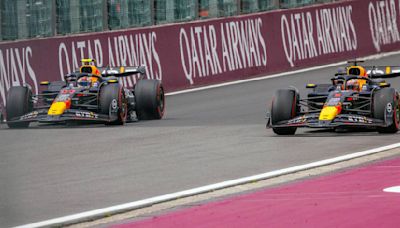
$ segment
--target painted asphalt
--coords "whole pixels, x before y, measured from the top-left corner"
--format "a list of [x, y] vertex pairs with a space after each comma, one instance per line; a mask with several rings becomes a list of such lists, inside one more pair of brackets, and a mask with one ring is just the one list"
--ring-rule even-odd
[[156, 227], [164, 228], [175, 227], [254, 227], [323, 227], [327, 228], [342, 227], [398, 227], [400, 223], [400, 176], [400, 158], [376, 163], [312, 179], [284, 185], [279, 187], [261, 190], [254, 193], [246, 194], [173, 212], [141, 221], [111, 226], [115, 228], [141, 227], [139, 228]]

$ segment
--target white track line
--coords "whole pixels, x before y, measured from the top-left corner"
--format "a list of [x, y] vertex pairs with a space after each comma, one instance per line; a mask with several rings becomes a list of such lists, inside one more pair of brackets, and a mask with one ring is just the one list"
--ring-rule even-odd
[[[309, 169], [332, 164], [360, 157], [388, 150], [400, 147], [400, 143], [397, 143], [386, 146], [334, 158], [320, 161], [298, 166], [291, 167], [248, 177], [232, 180], [222, 182], [179, 192], [163, 195], [106, 208], [89, 211], [39, 222], [18, 226], [18, 228], [29, 228], [64, 225], [76, 223], [95, 219], [114, 214], [141, 208], [150, 206], [159, 203], [208, 192], [215, 190], [253, 182], [301, 171]], [[286, 76], [320, 69], [342, 65], [346, 64], [346, 61], [336, 63], [303, 69], [255, 78], [224, 83], [185, 90], [168, 93], [165, 95], [169, 96], [205, 90], [243, 83], [268, 79]], [[400, 51], [384, 53], [369, 56], [361, 59], [369, 60], [370, 59], [378, 59], [384, 57], [400, 54]]]
[[200, 194], [216, 190], [249, 183], [276, 177], [323, 166], [329, 165], [364, 156], [373, 154], [400, 147], [400, 143], [397, 143], [377, 148], [328, 159], [297, 166], [287, 168], [256, 175], [233, 180], [230, 180], [201, 187], [191, 189], [174, 193], [158, 196], [146, 199], [123, 204], [101, 209], [94, 210], [67, 216], [40, 222], [28, 224], [18, 227], [20, 228], [32, 228], [50, 226], [58, 226], [65, 225], [96, 219], [114, 214], [150, 206], [154, 204]]
[[[269, 75], [258, 77], [248, 79], [240, 80], [212, 85], [206, 86], [190, 89], [182, 90], [174, 92], [166, 93], [167, 96], [177, 95], [182, 94], [200, 91], [227, 86], [255, 81], [257, 81], [275, 78], [292, 75], [295, 74], [303, 73], [308, 71], [312, 71], [327, 68], [337, 66], [344, 65], [348, 62], [344, 61], [341, 61], [341, 62], [334, 63], [326, 65], [306, 68], [293, 71]], [[367, 60], [377, 59], [394, 55], [396, 55], [400, 54], [400, 51], [393, 51], [395, 52], [390, 52], [372, 55], [367, 57], [360, 58], [360, 59]]]

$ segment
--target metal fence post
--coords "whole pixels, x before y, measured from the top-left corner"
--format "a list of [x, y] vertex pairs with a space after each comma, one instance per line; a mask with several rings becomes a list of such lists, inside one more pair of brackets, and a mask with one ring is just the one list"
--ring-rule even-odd
[[18, 0], [17, 1], [17, 16], [16, 20], [18, 21], [18, 39], [23, 39], [28, 37], [28, 33], [26, 17], [27, 3], [26, 1]]
[[237, 2], [237, 15], [240, 15], [242, 13], [241, 0], [236, 0]]
[[218, 17], [219, 15], [218, 0], [210, 0], [209, 3], [209, 17]]
[[197, 20], [199, 19], [199, 2], [198, 0], [194, 0], [195, 4], [194, 2], [195, 6], [194, 4], [194, 12], [195, 10], [194, 14], [194, 18], [192, 19]]
[[108, 21], [109, 23], [108, 5], [108, 0], [103, 0], [103, 29], [104, 31], [109, 30], [109, 26]]
[[57, 18], [56, 9], [56, 0], [54, 0], [50, 3], [52, 3], [51, 16], [51, 28], [52, 36], [56, 36], [57, 33], [56, 28], [57, 19], [56, 16]]
[[154, 5], [155, 7], [154, 1], [156, 0], [150, 0], [150, 7], [149, 5], [150, 9], [150, 25], [155, 25], [155, 10]]
[[273, 3], [275, 7], [279, 9], [280, 7], [281, 9], [281, 1], [279, 0], [273, 0]]
[[70, 31], [67, 32], [70, 33], [75, 33], [80, 32], [80, 24], [79, 17], [80, 7], [79, 0], [70, 0], [69, 2], [70, 4], [69, 9], [73, 9], [69, 11], [70, 23]]
[[[2, 15], [3, 7], [2, 9], [3, 4], [0, 3], [0, 41], [4, 40], [3, 39], [2, 32], [3, 28], [2, 21]], [[1, 111], [1, 107], [0, 110]], [[1, 112], [0, 113], [1, 116]]]
[[175, 0], [166, 0], [166, 22], [169, 23], [174, 22], [175, 20]]

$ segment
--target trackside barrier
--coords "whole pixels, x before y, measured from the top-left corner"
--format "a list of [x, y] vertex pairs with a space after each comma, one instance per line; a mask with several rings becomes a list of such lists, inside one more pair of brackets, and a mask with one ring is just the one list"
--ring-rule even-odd
[[[214, 19], [185, 23], [89, 34], [0, 43], [0, 104], [5, 106], [7, 93], [11, 86], [27, 83], [31, 85], [34, 93], [38, 93], [40, 80], [62, 80], [62, 76], [79, 68], [80, 58], [95, 58], [99, 66], [130, 65], [146, 65], [148, 69], [148, 77], [161, 80], [168, 92], [225, 82], [331, 63], [353, 58], [400, 49], [400, 34], [398, 29], [400, 13], [400, 0], [352, 0], [288, 10], [279, 10], [220, 19]], [[130, 87], [135, 83], [136, 77], [125, 78], [122, 83]]]

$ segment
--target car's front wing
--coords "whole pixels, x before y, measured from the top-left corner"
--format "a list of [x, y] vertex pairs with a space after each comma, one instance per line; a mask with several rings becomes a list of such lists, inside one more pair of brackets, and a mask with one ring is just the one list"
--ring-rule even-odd
[[77, 121], [106, 122], [110, 122], [115, 121], [118, 117], [116, 113], [111, 113], [107, 115], [105, 114], [100, 114], [96, 112], [85, 110], [72, 109], [66, 110], [63, 114], [59, 115], [48, 115], [48, 109], [38, 109], [40, 110], [35, 110], [26, 114], [22, 116], [13, 118], [6, 121], [10, 123], [25, 122], [29, 122], [52, 123], [59, 123]]
[[314, 114], [306, 114], [298, 116], [292, 119], [278, 122], [279, 123], [272, 124], [271, 117], [267, 115], [267, 128], [294, 127], [299, 127], [322, 128], [351, 127], [386, 127], [393, 123], [392, 122], [391, 118], [385, 118], [385, 121], [383, 120], [367, 117], [361, 115], [353, 114], [341, 114], [331, 121], [319, 120], [319, 112]]

